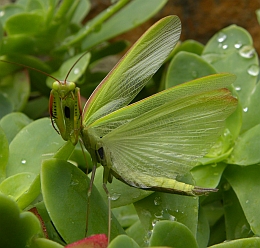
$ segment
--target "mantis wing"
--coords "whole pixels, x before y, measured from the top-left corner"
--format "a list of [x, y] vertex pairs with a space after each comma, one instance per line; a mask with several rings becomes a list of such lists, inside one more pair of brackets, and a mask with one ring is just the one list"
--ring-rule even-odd
[[87, 102], [83, 111], [83, 125], [87, 126], [96, 120], [130, 103], [164, 62], [172, 50], [179, 39], [181, 30], [181, 24], [179, 18], [176, 16], [170, 16], [160, 20], [147, 31], [134, 45], [120, 61], [115, 67], [97, 87]]
[[[230, 90], [224, 89], [211, 89], [200, 93], [196, 90], [200, 82], [203, 82], [208, 79], [196, 80], [164, 91], [164, 95], [170, 92], [174, 94], [186, 89], [186, 94], [181, 94], [180, 98], [177, 93], [175, 98], [156, 107], [153, 106], [160, 95], [160, 92], [154, 96], [152, 102], [148, 98], [143, 100], [141, 104], [145, 105], [146, 101], [150, 101], [150, 110], [142, 113], [124, 124], [112, 130], [101, 139], [101, 144], [96, 149], [103, 148], [107, 166], [111, 169], [114, 176], [130, 185], [140, 188], [192, 195], [197, 194], [202, 194], [208, 190], [178, 182], [175, 178], [184, 176], [190, 169], [196, 165], [198, 158], [204, 156], [216, 141], [224, 127], [225, 120], [236, 108], [237, 104], [237, 100], [231, 96]], [[124, 110], [119, 110], [110, 115], [114, 115], [118, 112], [134, 113], [134, 110], [140, 104], [136, 103], [128, 106]], [[235, 77], [226, 75], [228, 80], [224, 83], [230, 84]], [[193, 93], [193, 88], [196, 93]]]
[[212, 75], [197, 79], [190, 82], [179, 85], [163, 91], [153, 95], [147, 98], [133, 104], [120, 109], [101, 118], [92, 123], [88, 128], [92, 129], [93, 128], [98, 137], [102, 137], [110, 132], [116, 128], [124, 124], [149, 111], [154, 108], [158, 107], [166, 103], [179, 100], [188, 97], [190, 98], [194, 96], [218, 89], [225, 88], [231, 85], [235, 81], [236, 77], [235, 75], [227, 73], [222, 73], [220, 74]]

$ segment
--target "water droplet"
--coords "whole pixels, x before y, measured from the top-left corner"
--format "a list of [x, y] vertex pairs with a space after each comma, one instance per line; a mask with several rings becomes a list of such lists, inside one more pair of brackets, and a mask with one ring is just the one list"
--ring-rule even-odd
[[228, 44], [227, 46], [226, 44], [221, 47], [225, 50], [228, 48]]
[[259, 72], [259, 66], [255, 65], [251, 65], [248, 69], [247, 72], [252, 76], [258, 76]]
[[156, 219], [152, 221], [152, 227], [154, 227], [158, 221], [158, 219], [157, 221]]
[[243, 112], [248, 112], [248, 107], [244, 107], [246, 108], [243, 108]]
[[236, 87], [235, 88], [236, 91], [240, 91], [241, 89], [242, 88], [238, 86]]
[[158, 219], [162, 219], [163, 217], [163, 210], [162, 210], [159, 212], [154, 214], [154, 217]]
[[242, 43], [240, 42], [238, 42], [234, 44], [234, 47], [238, 49], [242, 47]]
[[31, 178], [31, 175], [27, 175], [27, 178]]
[[246, 204], [250, 203], [249, 202], [249, 200], [246, 200]]
[[21, 161], [22, 164], [26, 164], [27, 161], [24, 159], [22, 160]]
[[213, 163], [211, 166], [212, 168], [213, 166], [213, 168], [217, 166], [217, 163]]
[[75, 68], [73, 72], [74, 74], [78, 74], [80, 72], [79, 68]]
[[159, 205], [161, 204], [161, 198], [159, 197], [155, 197], [154, 201], [154, 205], [158, 206]]
[[72, 186], [78, 185], [79, 183], [79, 181], [77, 180], [72, 180], [71, 183]]
[[243, 46], [239, 51], [239, 53], [242, 57], [247, 58], [252, 58], [255, 54], [255, 50], [252, 46], [246, 45], [248, 46]]
[[5, 13], [2, 9], [0, 12], [0, 17], [4, 16], [5, 14]]
[[219, 34], [218, 32], [217, 41], [221, 43], [226, 40], [227, 36], [227, 35], [221, 32]]
[[121, 195], [122, 194], [114, 193], [112, 195], [111, 193], [110, 200], [115, 201], [119, 199]]

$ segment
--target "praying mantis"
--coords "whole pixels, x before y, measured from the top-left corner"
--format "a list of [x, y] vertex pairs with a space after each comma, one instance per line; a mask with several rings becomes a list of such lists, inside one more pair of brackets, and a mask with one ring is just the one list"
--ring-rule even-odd
[[233, 83], [235, 77], [230, 74], [221, 74], [210, 76], [168, 89], [135, 103], [128, 105], [144, 86], [167, 58], [179, 39], [181, 30], [181, 26], [179, 18], [175, 16], [170, 16], [162, 19], [151, 27], [133, 46], [101, 83], [97, 87], [88, 100], [83, 111], [81, 111], [79, 90], [74, 83], [66, 80], [54, 82], [50, 97], [50, 114], [53, 126], [61, 135], [64, 140], [69, 140], [75, 145], [80, 137], [85, 147], [90, 154], [94, 165], [94, 172], [98, 162], [104, 167], [103, 181], [105, 190], [107, 182], [111, 182], [114, 177], [133, 187], [152, 190], [189, 195], [202, 195], [215, 190], [195, 186], [179, 182], [175, 178], [188, 172], [196, 163], [198, 158], [204, 156], [220, 135], [227, 117], [236, 109], [237, 101], [225, 87]]
[[97, 87], [90, 97], [82, 110], [80, 102], [80, 90], [75, 83], [67, 80], [71, 69], [63, 81], [51, 77], [55, 80], [51, 89], [49, 109], [52, 125], [65, 141], [70, 141], [74, 146], [81, 140], [91, 157], [93, 163], [92, 178], [91, 182], [93, 183], [96, 168], [98, 163], [103, 166], [103, 187], [109, 196], [106, 184], [111, 183], [114, 177], [131, 186], [142, 189], [194, 196], [201, 195], [216, 191], [216, 189], [204, 188], [187, 184], [176, 179], [188, 173], [196, 164], [199, 158], [203, 157], [215, 143], [223, 130], [226, 120], [236, 109], [237, 101], [226, 88], [234, 82], [235, 76], [228, 73], [218, 74], [194, 80], [166, 90], [134, 103], [128, 105], [142, 89], [169, 56], [179, 39], [181, 30], [181, 24], [179, 18], [175, 16], [169, 16], [162, 19], [151, 27], [133, 46]]

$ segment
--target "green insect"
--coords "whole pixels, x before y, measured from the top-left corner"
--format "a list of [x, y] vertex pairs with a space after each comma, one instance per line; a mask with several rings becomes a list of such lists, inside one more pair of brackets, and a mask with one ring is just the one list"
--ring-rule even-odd
[[196, 164], [198, 159], [204, 156], [216, 141], [223, 130], [226, 118], [236, 110], [237, 101], [226, 88], [235, 81], [235, 76], [227, 73], [214, 75], [192, 81], [166, 90], [135, 103], [128, 105], [140, 91], [168, 57], [179, 39], [181, 30], [181, 26], [179, 18], [175, 16], [169, 16], [157, 22], [139, 39], [115, 67], [97, 87], [88, 100], [82, 113], [80, 105], [80, 96], [79, 89], [72, 82], [54, 82], [50, 100], [50, 112], [53, 125], [55, 123], [63, 139], [69, 140], [75, 145], [80, 137], [91, 156], [94, 167], [92, 177], [98, 162], [104, 167], [103, 181], [106, 192], [106, 182], [112, 182], [113, 176], [131, 186], [143, 189], [188, 195], [200, 195], [217, 190], [213, 189], [203, 188], [177, 181], [176, 177], [182, 176], [190, 171]]

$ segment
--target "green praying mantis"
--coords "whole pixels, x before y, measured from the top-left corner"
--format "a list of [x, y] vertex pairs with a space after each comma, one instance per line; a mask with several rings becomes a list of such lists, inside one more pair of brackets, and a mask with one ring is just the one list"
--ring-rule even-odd
[[187, 195], [203, 195], [216, 189], [203, 188], [177, 181], [176, 177], [188, 173], [190, 169], [196, 165], [198, 159], [205, 155], [209, 149], [216, 141], [223, 129], [226, 118], [236, 109], [237, 101], [225, 87], [229, 86], [235, 79], [234, 75], [228, 74], [218, 74], [199, 79], [168, 89], [135, 103], [128, 105], [140, 91], [168, 57], [179, 39], [181, 30], [181, 24], [179, 18], [175, 16], [170, 16], [162, 19], [155, 24], [139, 39], [106, 77], [97, 87], [88, 100], [82, 113], [80, 103], [80, 91], [73, 82], [63, 81], [54, 81], [50, 97], [50, 114], [53, 125], [60, 134], [64, 140], [69, 140], [75, 145], [80, 137], [91, 156], [95, 170], [98, 162], [104, 167], [103, 179], [104, 189], [107, 182], [111, 182], [114, 177], [133, 187]]
[[49, 109], [52, 125], [65, 141], [69, 141], [75, 146], [80, 139], [92, 158], [93, 166], [91, 183], [93, 183], [96, 168], [98, 163], [103, 166], [103, 187], [109, 196], [106, 184], [112, 182], [113, 177], [133, 187], [149, 190], [195, 196], [215, 192], [217, 189], [203, 188], [176, 180], [189, 172], [196, 164], [199, 158], [203, 157], [215, 143], [224, 129], [225, 121], [235, 110], [237, 106], [237, 101], [226, 88], [234, 82], [236, 76], [226, 73], [213, 75], [198, 79], [170, 88], [139, 101], [128, 105], [142, 89], [169, 56], [179, 39], [181, 31], [181, 24], [178, 16], [169, 16], [162, 19], [152, 26], [132, 47], [96, 88], [82, 110], [80, 102], [80, 90], [74, 83], [67, 80], [72, 67], [63, 81], [59, 80], [51, 76], [54, 80], [50, 96]]

